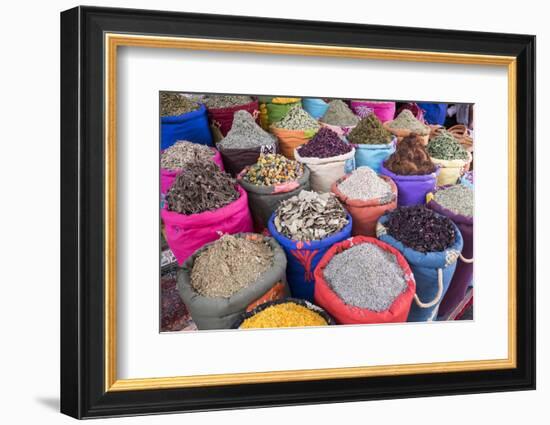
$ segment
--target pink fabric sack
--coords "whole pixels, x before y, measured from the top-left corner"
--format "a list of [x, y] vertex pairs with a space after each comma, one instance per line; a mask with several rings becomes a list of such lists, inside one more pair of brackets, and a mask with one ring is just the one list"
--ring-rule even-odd
[[197, 250], [207, 243], [217, 240], [224, 234], [234, 234], [242, 232], [253, 232], [252, 218], [248, 206], [248, 199], [246, 191], [238, 185], [239, 198], [231, 203], [217, 210], [190, 215], [185, 215], [173, 212], [167, 210], [167, 204], [161, 211], [161, 217], [165, 226], [166, 241], [180, 265]]
[[363, 118], [370, 113], [374, 113], [382, 123], [389, 121], [394, 119], [394, 115], [396, 110], [396, 106], [395, 102], [373, 102], [358, 100], [352, 100], [350, 103], [350, 107], [355, 114]]

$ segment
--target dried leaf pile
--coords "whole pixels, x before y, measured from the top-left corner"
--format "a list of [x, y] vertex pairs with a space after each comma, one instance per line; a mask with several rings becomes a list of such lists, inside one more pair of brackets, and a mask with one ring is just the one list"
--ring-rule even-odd
[[387, 198], [391, 197], [392, 189], [390, 185], [383, 179], [378, 176], [376, 172], [369, 167], [365, 166], [362, 166], [353, 171], [346, 179], [337, 185], [338, 190], [350, 199], [363, 200], [369, 200], [377, 198]]
[[214, 155], [214, 151], [207, 146], [187, 141], [178, 141], [161, 153], [161, 167], [170, 170], [176, 170], [183, 169], [188, 164], [195, 161], [200, 162], [210, 161]]
[[281, 202], [275, 213], [274, 224], [278, 232], [293, 240], [302, 241], [310, 241], [321, 240], [338, 232], [348, 224], [348, 220], [346, 212], [335, 196], [331, 193], [326, 193], [320, 194], [315, 192], [302, 190], [299, 194]]
[[352, 146], [344, 141], [333, 131], [328, 128], [321, 128], [313, 138], [304, 145], [303, 145], [298, 148], [298, 154], [302, 157], [329, 158], [345, 154], [352, 150]]
[[236, 181], [228, 174], [220, 170], [213, 161], [206, 163], [202, 162], [194, 161], [187, 164], [184, 172], [177, 176], [166, 196], [167, 208], [171, 211], [187, 215], [200, 213], [219, 209], [238, 199], [239, 193], [236, 188]]
[[162, 92], [160, 95], [160, 114], [162, 117], [169, 116], [176, 116], [180, 115], [199, 109], [200, 105], [197, 103], [179, 94], [175, 93], [170, 93]]
[[253, 283], [272, 266], [274, 254], [270, 246], [261, 239], [256, 240], [230, 235], [224, 235], [196, 257], [191, 274], [191, 285], [200, 295], [208, 297], [219, 297], [228, 298]]
[[423, 206], [418, 205], [414, 206], [399, 207], [391, 212], [390, 211], [386, 226], [388, 233], [408, 247], [420, 252], [430, 252], [443, 251], [451, 246], [455, 240], [455, 229], [450, 219], [444, 216], [438, 214]]

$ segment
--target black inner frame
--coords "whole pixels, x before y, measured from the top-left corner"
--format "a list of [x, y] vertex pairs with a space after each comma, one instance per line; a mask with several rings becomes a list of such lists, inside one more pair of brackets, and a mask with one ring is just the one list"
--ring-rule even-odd
[[[61, 13], [61, 352], [61, 412], [79, 418], [319, 403], [535, 389], [535, 36], [489, 33], [229, 16], [121, 9], [78, 7]], [[517, 60], [517, 369], [489, 371], [440, 373], [298, 382], [271, 383], [160, 390], [104, 392], [104, 147], [104, 32], [225, 39], [442, 52], [514, 56]]]

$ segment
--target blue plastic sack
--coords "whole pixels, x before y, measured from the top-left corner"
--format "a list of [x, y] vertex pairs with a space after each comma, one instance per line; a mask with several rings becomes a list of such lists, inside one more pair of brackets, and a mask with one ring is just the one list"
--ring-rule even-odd
[[395, 150], [395, 137], [390, 144], [354, 144], [356, 152], [355, 155], [355, 167], [368, 166], [378, 173], [380, 172], [382, 164]]
[[275, 213], [273, 213], [268, 223], [268, 228], [270, 233], [274, 238], [283, 248], [287, 257], [287, 265], [286, 274], [291, 293], [294, 298], [304, 299], [309, 301], [313, 301], [314, 289], [314, 271], [318, 263], [329, 248], [336, 243], [343, 241], [351, 236], [352, 224], [352, 218], [348, 213], [347, 217], [349, 222], [341, 231], [326, 238], [319, 241], [294, 241], [279, 233], [275, 227], [274, 222]]
[[303, 109], [316, 119], [320, 119], [327, 111], [329, 105], [323, 100], [319, 98], [302, 98], [302, 105]]
[[434, 124], [443, 125], [446, 118], [447, 106], [449, 106], [445, 103], [417, 103], [418, 106], [423, 109], [424, 113], [424, 117], [425, 121], [429, 124], [436, 125]]
[[[452, 246], [444, 251], [423, 253], [408, 247], [388, 234], [385, 225], [388, 219], [387, 213], [378, 220], [376, 232], [378, 239], [389, 244], [401, 252], [411, 267], [416, 283], [416, 295], [411, 306], [407, 321], [412, 322], [430, 321], [436, 319], [439, 305], [446, 293], [456, 268], [458, 258], [463, 248], [463, 238], [457, 226], [452, 222], [455, 232], [455, 241]], [[443, 289], [441, 295], [437, 298], [438, 290], [439, 269], [441, 270]], [[419, 306], [418, 301], [427, 305], [433, 302], [433, 306], [425, 307]]]
[[161, 149], [163, 150], [169, 147], [179, 140], [186, 140], [192, 142], [213, 146], [213, 141], [209, 126], [206, 107], [200, 103], [200, 108], [196, 110], [177, 116], [171, 116], [161, 117]]

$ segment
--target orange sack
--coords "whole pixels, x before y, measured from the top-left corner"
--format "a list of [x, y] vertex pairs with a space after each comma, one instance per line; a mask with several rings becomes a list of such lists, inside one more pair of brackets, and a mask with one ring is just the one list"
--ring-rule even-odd
[[319, 129], [297, 130], [290, 130], [271, 126], [270, 129], [271, 133], [275, 135], [279, 142], [279, 150], [281, 154], [290, 159], [294, 160], [294, 149], [306, 143], [314, 137], [318, 130]]
[[397, 187], [391, 178], [381, 175], [378, 176], [385, 180], [391, 187], [391, 195], [389, 196], [366, 200], [352, 199], [343, 194], [338, 188], [339, 184], [349, 177], [350, 173], [337, 181], [331, 186], [331, 192], [334, 193], [352, 217], [352, 235], [355, 236], [361, 235], [366, 236], [376, 236], [376, 224], [378, 220], [384, 213], [397, 207]]

